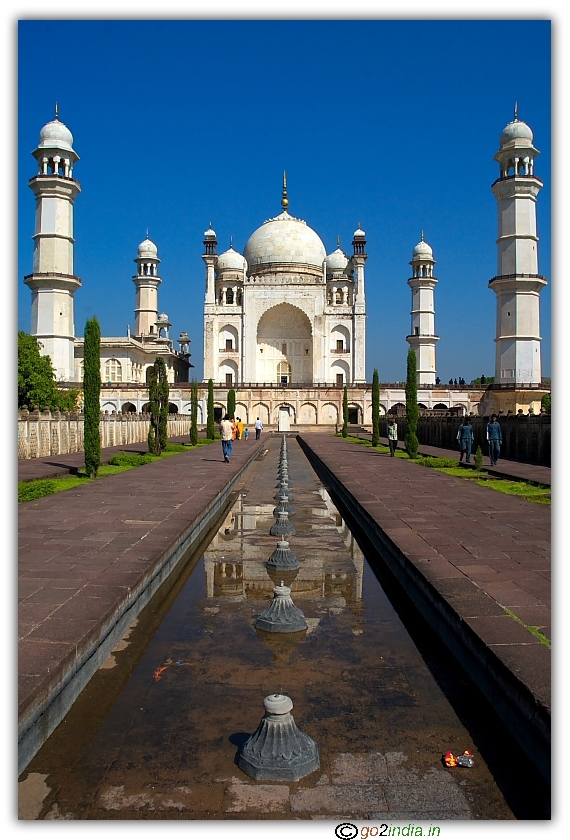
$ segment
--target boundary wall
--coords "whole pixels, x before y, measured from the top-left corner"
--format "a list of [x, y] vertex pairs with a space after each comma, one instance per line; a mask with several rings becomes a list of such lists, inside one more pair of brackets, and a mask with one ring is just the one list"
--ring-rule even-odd
[[[500, 415], [499, 420], [503, 436], [501, 451], [501, 457], [551, 466], [551, 414], [539, 415]], [[430, 417], [420, 416], [418, 422], [417, 437], [421, 444], [454, 450], [458, 451], [457, 432], [463, 420], [463, 417], [443, 416]], [[488, 446], [486, 438], [486, 427], [491, 417], [470, 416], [475, 438], [472, 453], [480, 446], [484, 455], [488, 455]], [[407, 427], [405, 416], [395, 416], [399, 440], [404, 441]], [[380, 417], [380, 436], [387, 437], [387, 418]]]
[[[18, 459], [33, 459], [84, 451], [84, 419], [82, 414], [74, 413], [51, 412], [47, 409], [41, 412], [37, 410], [30, 412], [24, 409], [18, 412]], [[125, 445], [133, 443], [146, 443], [148, 437], [150, 414], [110, 414], [106, 413], [101, 415], [100, 424], [101, 444], [102, 448]], [[168, 438], [190, 435], [191, 415], [171, 414], [168, 419]]]

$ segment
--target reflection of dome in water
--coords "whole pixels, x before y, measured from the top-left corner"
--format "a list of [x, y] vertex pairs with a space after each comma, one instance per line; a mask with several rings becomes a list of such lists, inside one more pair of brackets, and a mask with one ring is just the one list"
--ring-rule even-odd
[[305, 264], [322, 269], [322, 265], [326, 255], [326, 251], [320, 237], [304, 221], [294, 218], [285, 211], [278, 216], [267, 221], [251, 235], [244, 249], [244, 256], [251, 270], [261, 264], [276, 263]]

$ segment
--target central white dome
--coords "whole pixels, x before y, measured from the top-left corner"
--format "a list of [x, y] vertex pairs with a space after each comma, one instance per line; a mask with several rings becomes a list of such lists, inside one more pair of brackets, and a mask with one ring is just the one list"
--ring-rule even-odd
[[251, 271], [258, 265], [272, 263], [306, 264], [321, 269], [326, 255], [325, 247], [319, 236], [307, 225], [305, 221], [294, 218], [285, 211], [278, 216], [267, 221], [251, 235], [244, 249], [244, 256]]

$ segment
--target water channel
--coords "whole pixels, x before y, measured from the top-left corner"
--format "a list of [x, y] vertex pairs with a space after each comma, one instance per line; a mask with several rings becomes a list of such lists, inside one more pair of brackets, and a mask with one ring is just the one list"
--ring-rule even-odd
[[[285, 573], [268, 573], [265, 564], [278, 541], [268, 533], [273, 526], [280, 437], [268, 438], [266, 450], [247, 471], [217, 527], [152, 599], [20, 778], [20, 810], [25, 819], [102, 820], [131, 819], [363, 819], [384, 821], [501, 820], [544, 818], [547, 814], [547, 794], [516, 744], [504, 732], [481, 695], [382, 572], [378, 559], [369, 562], [292, 436], [288, 446], [296, 534], [288, 539], [302, 566], [284, 580], [307, 620], [308, 631], [294, 634], [264, 633], [253, 628], [255, 618], [264, 610]], [[256, 728], [263, 714], [263, 697], [274, 692], [291, 696], [296, 724], [318, 743], [321, 768], [298, 782], [256, 783], [235, 764], [236, 750]], [[459, 754], [468, 748], [476, 755], [474, 768], [444, 768], [441, 758], [446, 749]]]

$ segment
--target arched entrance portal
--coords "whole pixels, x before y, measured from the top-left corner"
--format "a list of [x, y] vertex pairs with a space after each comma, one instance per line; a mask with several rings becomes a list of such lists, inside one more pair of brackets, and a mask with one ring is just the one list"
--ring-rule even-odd
[[287, 303], [282, 303], [268, 310], [259, 320], [257, 330], [256, 382], [276, 382], [280, 384], [303, 383], [311, 383], [313, 379], [313, 347], [311, 323], [306, 314], [296, 307]]

